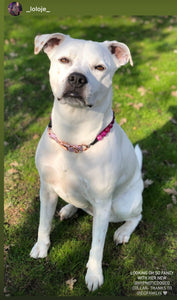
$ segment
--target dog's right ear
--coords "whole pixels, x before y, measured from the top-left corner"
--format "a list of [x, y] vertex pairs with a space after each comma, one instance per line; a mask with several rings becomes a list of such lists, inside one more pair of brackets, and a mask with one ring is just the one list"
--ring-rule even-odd
[[108, 48], [112, 55], [116, 65], [118, 68], [127, 63], [130, 62], [130, 65], [133, 66], [133, 62], [130, 51], [127, 45], [123, 43], [116, 41], [106, 41], [104, 42], [103, 42]]
[[49, 57], [51, 52], [55, 46], [60, 44], [66, 37], [67, 36], [61, 33], [54, 33], [52, 34], [46, 34], [38, 35], [35, 37], [34, 44], [34, 54], [38, 54], [43, 48], [44, 50], [44, 51]]

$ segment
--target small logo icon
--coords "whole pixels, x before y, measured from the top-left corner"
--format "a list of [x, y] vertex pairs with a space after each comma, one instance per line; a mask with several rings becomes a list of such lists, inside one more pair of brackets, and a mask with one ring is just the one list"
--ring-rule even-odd
[[167, 295], [167, 291], [163, 291], [163, 294], [166, 295]]
[[8, 9], [9, 13], [13, 16], [19, 16], [21, 14], [22, 10], [22, 5], [18, 2], [11, 2], [8, 7]]

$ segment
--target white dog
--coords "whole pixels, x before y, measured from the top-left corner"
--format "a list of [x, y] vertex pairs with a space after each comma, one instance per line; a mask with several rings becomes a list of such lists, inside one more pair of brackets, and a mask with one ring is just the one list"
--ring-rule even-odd
[[40, 220], [37, 242], [32, 249], [30, 255], [34, 258], [41, 258], [46, 257], [50, 243], [50, 233], [52, 220], [57, 204], [58, 195], [68, 203], [60, 212], [61, 220], [69, 218], [80, 208], [93, 216], [92, 242], [85, 280], [89, 290], [93, 291], [103, 284], [102, 261], [105, 238], [109, 222], [126, 222], [114, 232], [114, 240], [116, 244], [128, 242], [131, 234], [141, 220], [143, 183], [141, 175], [142, 158], [141, 149], [136, 145], [135, 150], [125, 133], [115, 121], [112, 109], [112, 78], [116, 69], [128, 62], [133, 63], [129, 49], [125, 44], [115, 41], [95, 42], [76, 39], [60, 33], [37, 35], [35, 41], [35, 55], [43, 49], [48, 56], [51, 62], [49, 74], [51, 87], [54, 95], [54, 103], [51, 115], [51, 120], [38, 145], [36, 156], [36, 165], [40, 175], [41, 184], [40, 193]]

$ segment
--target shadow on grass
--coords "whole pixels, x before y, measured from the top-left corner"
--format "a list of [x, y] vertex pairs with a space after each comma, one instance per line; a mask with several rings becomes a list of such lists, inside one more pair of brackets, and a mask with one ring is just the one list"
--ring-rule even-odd
[[[141, 270], [175, 270], [175, 255], [173, 251], [171, 257], [169, 250], [173, 250], [171, 237], [176, 231], [174, 216], [175, 212], [174, 205], [171, 210], [167, 210], [167, 206], [171, 201], [171, 197], [162, 190], [167, 187], [169, 180], [174, 177], [175, 169], [172, 165], [177, 164], [176, 157], [176, 146], [177, 138], [176, 125], [169, 121], [166, 125], [143, 140], [138, 141], [141, 148], [148, 150], [144, 157], [144, 169], [146, 178], [153, 180], [154, 184], [144, 191], [143, 219], [134, 233], [128, 245], [116, 247], [112, 240], [113, 234], [119, 224], [110, 224], [106, 240], [103, 263], [103, 270], [106, 275], [104, 285], [92, 295], [105, 296], [114, 296], [133, 295], [131, 289], [134, 280], [130, 276], [130, 271]], [[84, 282], [85, 266], [88, 258], [91, 242], [91, 236], [92, 218], [83, 213], [79, 213], [78, 219], [74, 218], [61, 223], [58, 218], [54, 218], [54, 228], [51, 234], [51, 246], [48, 258], [41, 260], [34, 260], [29, 257], [29, 253], [36, 239], [39, 217], [39, 198], [36, 197], [26, 212], [22, 223], [18, 225], [10, 233], [8, 239], [14, 241], [8, 250], [6, 258], [6, 285], [11, 296], [28, 295], [72, 296], [91, 295], [87, 290]], [[61, 32], [58, 27], [62, 20], [47, 22], [41, 18], [41, 22], [37, 21], [30, 31], [30, 24], [24, 23], [23, 19], [18, 20], [17, 25], [23, 27], [24, 31], [23, 42], [28, 44], [27, 48], [16, 45], [13, 51], [19, 53], [22, 57], [18, 65], [18, 74], [12, 65], [8, 63], [8, 78], [6, 78], [6, 90], [18, 79], [22, 84], [22, 88], [16, 87], [11, 93], [7, 93], [7, 103], [5, 115], [7, 121], [16, 114], [15, 127], [9, 129], [6, 139], [9, 143], [7, 151], [13, 151], [19, 144], [23, 144], [29, 138], [26, 130], [52, 107], [53, 100], [48, 81], [48, 71], [49, 65], [48, 58], [43, 55], [33, 57], [33, 38], [38, 33], [46, 33], [46, 26], [48, 32]], [[149, 37], [154, 41], [161, 41], [160, 51], [165, 52], [171, 49], [164, 41], [168, 34], [160, 31], [164, 28], [171, 25], [171, 18], [154, 18], [154, 27], [148, 29], [143, 26], [151, 21], [152, 17], [136, 17], [139, 24], [121, 25], [116, 28], [106, 26], [82, 26], [82, 37], [86, 39], [105, 40], [112, 40], [117, 39], [128, 44], [132, 52], [135, 64], [141, 65], [148, 61], [158, 58], [159, 44], [156, 50], [157, 54], [150, 58], [142, 56], [141, 49], [136, 47], [136, 41], [142, 41]], [[127, 83], [131, 85], [135, 84], [134, 78], [136, 77], [136, 85], [140, 87], [142, 83], [141, 74], [136, 68], [132, 70], [131, 75], [127, 74], [126, 69], [120, 71], [126, 74], [126, 81], [123, 75], [119, 80], [121, 85], [126, 87]], [[79, 39], [79, 26], [70, 26], [63, 32]], [[23, 135], [17, 125], [22, 122], [21, 118], [25, 113], [29, 113], [29, 120], [23, 128]], [[71, 292], [65, 282], [73, 277], [78, 280]], [[177, 107], [171, 107], [170, 111], [177, 120]], [[177, 286], [174, 281], [172, 294], [177, 293]], [[22, 97], [22, 103], [16, 100], [18, 96]], [[62, 206], [63, 201], [59, 200], [58, 209]], [[40, 88], [43, 84], [47, 86], [44, 91]], [[8, 53], [5, 59], [10, 59]], [[14, 132], [19, 139], [14, 138]], [[32, 71], [25, 71], [29, 67]], [[11, 38], [9, 33], [6, 38]], [[7, 229], [10, 224], [6, 224]], [[105, 22], [101, 20], [100, 24]], [[98, 34], [102, 36], [97, 38]]]
[[[175, 217], [175, 206], [168, 211], [167, 206], [171, 201], [171, 197], [163, 191], [164, 183], [167, 183], [175, 174], [175, 169], [173, 165], [177, 165], [176, 151], [177, 133], [175, 126], [170, 120], [165, 126], [157, 131], [152, 132], [150, 136], [143, 140], [138, 141], [141, 148], [147, 150], [144, 156], [144, 162], [143, 167], [146, 178], [150, 178], [154, 182], [152, 186], [144, 190], [143, 219], [133, 234], [128, 244], [124, 245], [115, 246], [112, 239], [113, 235], [119, 224], [110, 224], [107, 235], [104, 254], [103, 264], [103, 268], [105, 276], [105, 284], [99, 290], [94, 292], [93, 295], [101, 296], [114, 296], [133, 295], [131, 289], [134, 279], [130, 275], [130, 271], [143, 270], [160, 270], [175, 271], [175, 248], [171, 255], [169, 250], [174, 248], [172, 244], [176, 234]], [[37, 232], [39, 216], [39, 198], [36, 198], [29, 209], [26, 213], [24, 223], [17, 227], [14, 236], [15, 242], [9, 250], [7, 261], [7, 285], [11, 295], [41, 295], [59, 296], [70, 295], [68, 296], [92, 295], [93, 294], [88, 292], [84, 282], [85, 266], [88, 258], [91, 242], [92, 217], [88, 216], [83, 212], [78, 213], [78, 218], [73, 218], [62, 222], [61, 223], [55, 215], [54, 222], [55, 226], [51, 234], [51, 247], [47, 259], [35, 260], [30, 258], [29, 253], [34, 243], [37, 236]], [[77, 281], [72, 292], [66, 288], [66, 280], [76, 277]], [[173, 291], [167, 294], [174, 295], [177, 291], [177, 286], [174, 278], [172, 278]], [[177, 107], [170, 107], [174, 119], [177, 119]], [[63, 201], [59, 200], [58, 211], [63, 205]], [[110, 287], [110, 277], [113, 282]], [[129, 284], [127, 287], [127, 280], [129, 280]]]

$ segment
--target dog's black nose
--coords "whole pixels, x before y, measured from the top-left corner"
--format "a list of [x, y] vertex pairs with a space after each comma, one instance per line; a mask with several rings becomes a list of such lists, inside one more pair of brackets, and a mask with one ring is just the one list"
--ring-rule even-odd
[[68, 81], [70, 85], [74, 88], [80, 88], [82, 87], [88, 82], [86, 77], [84, 77], [86, 76], [80, 73], [74, 72], [70, 74], [68, 78]]

